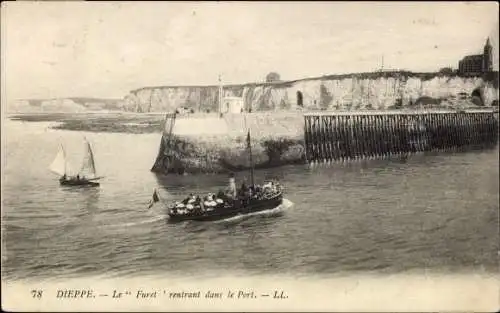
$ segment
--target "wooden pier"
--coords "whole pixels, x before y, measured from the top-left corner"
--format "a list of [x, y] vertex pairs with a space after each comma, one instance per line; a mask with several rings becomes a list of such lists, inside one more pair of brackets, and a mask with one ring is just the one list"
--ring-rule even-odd
[[495, 146], [498, 142], [498, 112], [481, 110], [475, 111], [448, 111], [408, 112], [400, 111], [386, 112], [380, 111], [356, 112], [308, 113], [304, 114], [304, 126], [305, 156], [306, 162], [316, 162], [323, 163], [365, 159], [382, 158], [421, 152], [440, 151], [457, 151], [469, 149], [478, 149]]

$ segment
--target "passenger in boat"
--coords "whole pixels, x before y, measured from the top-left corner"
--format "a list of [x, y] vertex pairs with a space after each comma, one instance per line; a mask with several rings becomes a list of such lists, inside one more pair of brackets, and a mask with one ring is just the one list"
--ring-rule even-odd
[[255, 185], [254, 187], [253, 198], [260, 198], [261, 194], [261, 187], [259, 185]]
[[255, 193], [254, 186], [250, 186], [248, 189], [248, 197], [251, 198], [255, 195]]
[[76, 180], [79, 181], [80, 179], [80, 177], [77, 173]]
[[199, 213], [201, 212], [201, 208], [200, 203], [196, 203], [192, 206], [194, 207], [194, 211], [195, 213]]
[[194, 204], [196, 200], [196, 198], [191, 192], [190, 197], [188, 201], [188, 204]]
[[62, 177], [63, 180], [66, 180], [67, 179], [67, 175], [65, 173]]
[[212, 205], [212, 207], [217, 205], [217, 204], [214, 198], [214, 194], [211, 193], [209, 196], [208, 200], [210, 205], [211, 207]]
[[206, 199], [203, 204], [204, 204], [204, 207], [210, 210], [214, 210], [213, 209], [217, 204], [214, 200], [213, 194], [210, 193], [206, 198]]
[[185, 209], [185, 204], [181, 202], [176, 202], [175, 205], [175, 209], [174, 213], [178, 211], [179, 211], [180, 214], [180, 211]]
[[231, 173], [229, 177], [229, 182], [228, 191], [230, 195], [233, 199], [236, 198], [237, 194], [237, 190], [235, 182], [235, 178], [233, 173]]
[[195, 202], [195, 198], [193, 194], [191, 192], [190, 195], [181, 202], [185, 205], [189, 204], [193, 204]]
[[263, 188], [262, 186], [264, 192], [271, 192], [273, 189], [273, 184], [270, 180], [269, 182], [266, 182], [263, 186]]
[[208, 198], [208, 197], [209, 196], [205, 197], [203, 203], [205, 208], [210, 207], [210, 202]]
[[238, 198], [242, 200], [245, 203], [247, 203], [249, 200], [251, 196], [250, 188], [245, 185], [247, 184], [243, 183], [240, 190], [239, 191]]
[[246, 197], [244, 196], [248, 193], [248, 189], [245, 183], [243, 182], [239, 191], [239, 196], [242, 197]]
[[256, 185], [255, 187], [255, 191], [257, 195], [258, 194], [261, 193], [262, 189], [260, 185]]
[[223, 191], [221, 190], [220, 189], [217, 195], [217, 198], [224, 199], [225, 197], [225, 195]]

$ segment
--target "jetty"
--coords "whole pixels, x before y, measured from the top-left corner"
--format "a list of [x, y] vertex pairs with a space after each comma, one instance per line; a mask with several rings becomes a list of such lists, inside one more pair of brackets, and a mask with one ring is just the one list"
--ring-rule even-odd
[[406, 155], [414, 153], [436, 151], [457, 151], [471, 149], [479, 149], [495, 146], [498, 142], [498, 111], [490, 110], [434, 110], [430, 111], [382, 111], [360, 112], [336, 112], [304, 113], [305, 162], [330, 162], [389, 157], [396, 155]]
[[[254, 128], [253, 132], [260, 135], [253, 144], [256, 169], [276, 167], [291, 164], [308, 164], [312, 162], [345, 162], [366, 159], [405, 157], [415, 153], [476, 150], [494, 148], [498, 143], [498, 108], [491, 107], [464, 110], [456, 109], [433, 109], [391, 110], [290, 112], [264, 115], [252, 112], [247, 115], [249, 123]], [[180, 117], [173, 113], [166, 113], [163, 128], [163, 132], [157, 157], [151, 169], [154, 172], [167, 174], [200, 173], [219, 173], [248, 170], [247, 154], [242, 147], [242, 135], [237, 132], [241, 115], [224, 118], [201, 118]]]

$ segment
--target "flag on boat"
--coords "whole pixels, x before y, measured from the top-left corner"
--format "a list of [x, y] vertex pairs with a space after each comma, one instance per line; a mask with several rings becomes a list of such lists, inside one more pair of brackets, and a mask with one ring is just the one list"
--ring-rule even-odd
[[159, 196], [156, 189], [155, 189], [153, 193], [152, 198], [149, 203], [148, 205], [148, 209], [149, 209], [157, 202], [159, 202]]

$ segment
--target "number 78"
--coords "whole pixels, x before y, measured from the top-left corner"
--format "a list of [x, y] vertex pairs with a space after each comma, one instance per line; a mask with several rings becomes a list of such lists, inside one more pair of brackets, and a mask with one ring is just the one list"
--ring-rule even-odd
[[41, 298], [42, 296], [43, 291], [41, 290], [31, 290], [31, 291], [33, 298]]

